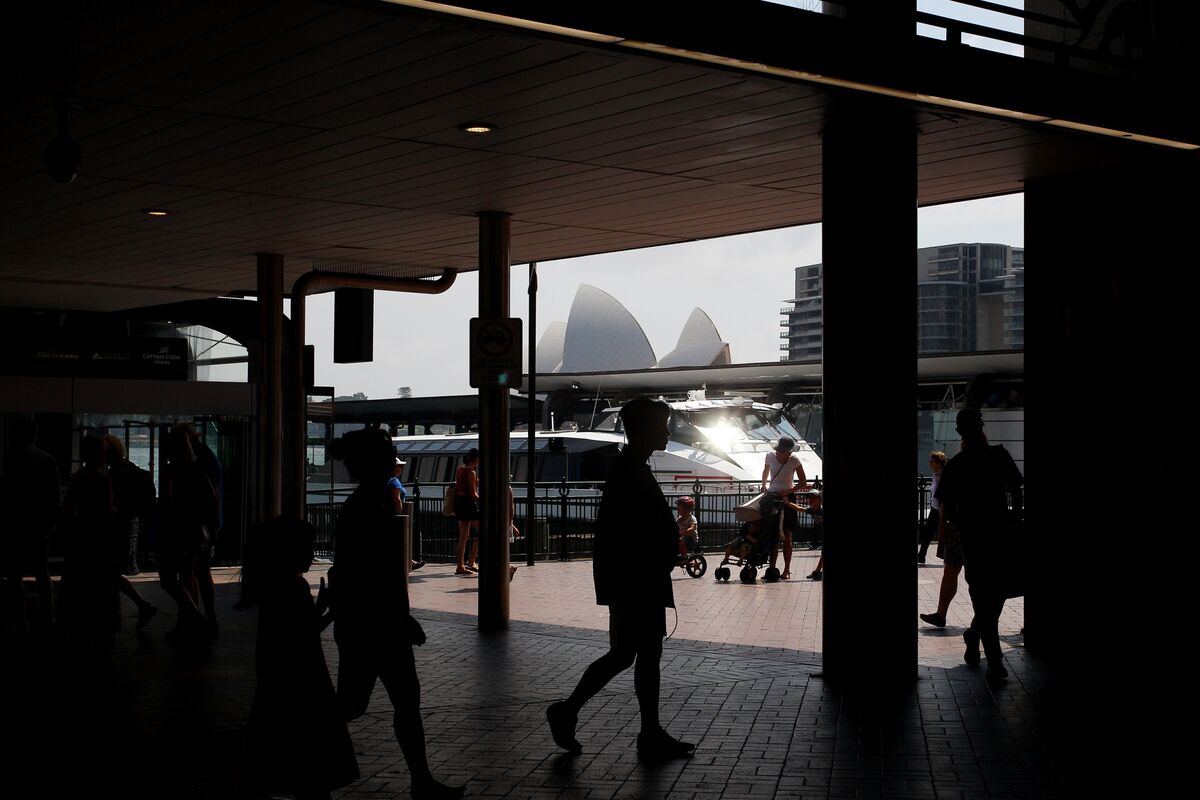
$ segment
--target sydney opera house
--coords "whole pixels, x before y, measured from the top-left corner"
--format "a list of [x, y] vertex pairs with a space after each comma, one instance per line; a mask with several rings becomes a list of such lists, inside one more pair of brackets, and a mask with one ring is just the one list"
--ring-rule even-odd
[[698, 307], [693, 310], [680, 334], [675, 349], [658, 360], [640, 324], [618, 300], [594, 286], [583, 284], [578, 288], [566, 323], [554, 322], [548, 326], [537, 346], [536, 369], [538, 373], [585, 373], [690, 366], [699, 367], [731, 364], [730, 345], [724, 342], [708, 314]]

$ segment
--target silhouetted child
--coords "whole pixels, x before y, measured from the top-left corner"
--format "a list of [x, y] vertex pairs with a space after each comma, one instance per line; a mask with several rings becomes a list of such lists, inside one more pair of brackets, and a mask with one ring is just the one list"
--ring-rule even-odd
[[347, 785], [359, 777], [353, 745], [338, 706], [321, 643], [321, 631], [332, 621], [326, 610], [324, 578], [315, 605], [304, 573], [311, 568], [315, 530], [307, 523], [296, 518], [279, 517], [262, 526], [250, 547], [242, 574], [241, 609], [259, 607], [256, 658], [256, 688], [247, 729], [240, 797], [251, 798], [277, 791], [293, 792], [297, 800], [330, 798], [330, 790]]
[[679, 554], [681, 563], [687, 559], [688, 554], [698, 549], [698, 524], [694, 515], [695, 501], [691, 496], [683, 496], [676, 501], [676, 507], [678, 515], [677, 522], [679, 533]]
[[758, 542], [758, 537], [761, 532], [763, 524], [762, 520], [754, 520], [743, 523], [738, 537], [728, 543], [725, 547], [725, 555], [721, 563], [726, 564], [733, 558], [744, 560], [748, 559]]

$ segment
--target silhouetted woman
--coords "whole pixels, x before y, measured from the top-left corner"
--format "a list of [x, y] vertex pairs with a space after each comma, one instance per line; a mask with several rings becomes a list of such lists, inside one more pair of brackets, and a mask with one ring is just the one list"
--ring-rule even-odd
[[257, 681], [247, 732], [239, 796], [245, 799], [277, 791], [289, 791], [299, 800], [328, 800], [331, 791], [359, 779], [354, 749], [335, 697], [321, 642], [321, 632], [332, 619], [325, 613], [324, 581], [315, 605], [305, 573], [312, 567], [314, 528], [300, 519], [279, 517], [264, 525], [251, 541], [242, 573], [241, 609], [259, 608], [255, 664]]
[[437, 782], [430, 773], [420, 712], [420, 689], [412, 647], [426, 642], [421, 625], [411, 616], [406, 583], [399, 565], [404, 564], [403, 538], [396, 519], [388, 479], [395, 465], [394, 447], [385, 430], [362, 429], [347, 434], [331, 443], [330, 456], [343, 460], [349, 474], [360, 484], [341, 507], [337, 522], [334, 565], [330, 572], [330, 596], [339, 655], [337, 698], [347, 721], [365, 714], [377, 679], [382, 680], [394, 708], [393, 727], [411, 774], [413, 798], [458, 798], [464, 787], [450, 787]]
[[[176, 602], [178, 609], [178, 623], [167, 635], [169, 641], [179, 641], [185, 634], [198, 638], [216, 635], [217, 623], [209, 598], [199, 596], [195, 579], [197, 559], [209, 559], [211, 551], [210, 531], [216, 526], [218, 499], [215, 489], [199, 464], [186, 432], [173, 428], [164, 439], [168, 461], [162, 493], [165, 507], [165, 517], [160, 540], [159, 568], [162, 587]], [[209, 610], [208, 617], [201, 609], [201, 599]]]
[[107, 474], [102, 441], [97, 436], [83, 436], [80, 446], [81, 467], [71, 478], [64, 505], [72, 523], [66, 547], [64, 590], [67, 622], [84, 631], [99, 641], [110, 639], [119, 626], [119, 600], [115, 578], [119, 575], [119, 566], [114, 558], [113, 527], [114, 509], [111, 482]]

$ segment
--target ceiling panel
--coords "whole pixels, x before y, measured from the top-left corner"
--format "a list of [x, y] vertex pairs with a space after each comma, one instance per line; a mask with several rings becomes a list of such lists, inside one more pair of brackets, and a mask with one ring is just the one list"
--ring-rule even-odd
[[[513, 260], [548, 260], [819, 221], [821, 211], [821, 132], [828, 100], [821, 90], [801, 83], [381, 7], [302, 0], [245, 0], [235, 5], [175, 0], [154, 4], [119, 2], [79, 12], [95, 14], [79, 26], [77, 79], [67, 94], [70, 133], [84, 150], [80, 177], [65, 186], [45, 176], [41, 153], [55, 133], [54, 55], [31, 47], [9, 103], [0, 113], [0, 288], [9, 304], [46, 296], [47, 284], [96, 285], [97, 304], [119, 302], [108, 288], [125, 287], [130, 305], [164, 291], [227, 292], [254, 288], [256, 251], [283, 254], [289, 283], [319, 260], [360, 266], [474, 269], [480, 209], [513, 213]], [[919, 116], [918, 167], [922, 203], [1012, 191], [1037, 170], [1070, 161], [1072, 140], [1001, 120], [923, 111]], [[458, 125], [481, 119], [500, 126], [489, 136], [470, 137]], [[168, 207], [173, 215], [154, 220], [141, 212], [149, 207]]]

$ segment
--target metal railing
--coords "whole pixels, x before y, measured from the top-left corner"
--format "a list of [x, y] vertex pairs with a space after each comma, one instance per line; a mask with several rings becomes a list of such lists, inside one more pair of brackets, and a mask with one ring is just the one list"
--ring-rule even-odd
[[[510, 556], [514, 562], [525, 560], [531, 547], [535, 560], [568, 560], [591, 556], [596, 517], [602, 493], [602, 483], [560, 481], [556, 483], [537, 483], [534, 501], [534, 524], [530, 530], [527, 497], [515, 495], [515, 523], [522, 535], [511, 545]], [[687, 494], [695, 498], [700, 547], [707, 552], [721, 551], [726, 543], [736, 537], [740, 527], [733, 510], [758, 494], [758, 484], [723, 481], [695, 481], [691, 483], [665, 482], [659, 483], [673, 512], [675, 498]], [[442, 514], [444, 492], [448, 484], [414, 482], [408, 499], [413, 503], [413, 555], [434, 562], [454, 562], [459, 534], [457, 519]], [[341, 502], [321, 502], [307, 505], [307, 519], [318, 530], [315, 549], [317, 557], [332, 558], [335, 544], [336, 515]], [[923, 475], [915, 479], [913, 526], [914, 542], [929, 512], [931, 477]], [[816, 549], [822, 545], [809, 514], [799, 515], [800, 533], [792, 538], [796, 547]], [[524, 485], [513, 485], [516, 490], [523, 491]]]
[[[525, 560], [532, 549], [535, 560], [567, 560], [591, 556], [596, 518], [602, 494], [602, 483], [560, 481], [556, 483], [538, 483], [533, 501], [533, 526], [528, 525], [529, 502], [522, 493], [514, 496], [516, 526], [522, 534], [511, 546], [510, 555], [514, 561]], [[695, 481], [691, 483], [665, 482], [660, 484], [672, 513], [676, 497], [690, 495], [695, 499], [700, 545], [705, 551], [721, 551], [726, 543], [737, 536], [740, 526], [735, 518], [734, 509], [759, 494], [757, 483], [742, 484], [725, 481]], [[414, 508], [413, 531], [413, 554], [429, 561], [451, 562], [456, 559], [459, 533], [457, 519], [442, 515], [443, 499], [447, 484], [423, 484], [414, 481], [409, 496]], [[317, 530], [316, 554], [321, 557], [332, 557], [338, 503], [308, 503], [307, 519]], [[800, 532], [793, 540], [797, 547], [817, 548], [821, 543], [809, 514], [799, 514]], [[514, 489], [521, 491], [523, 486], [514, 484]]]

